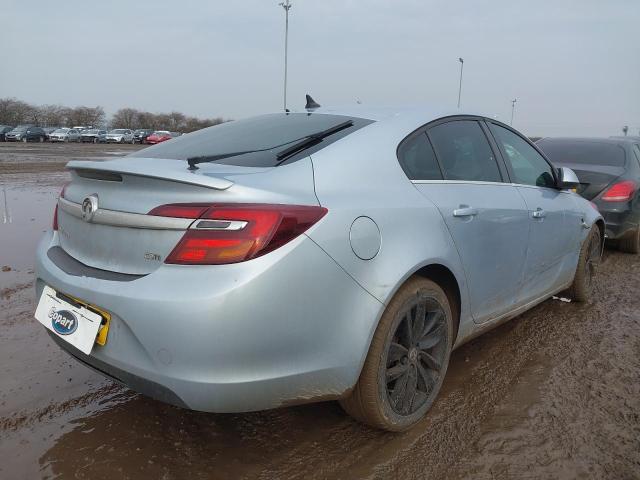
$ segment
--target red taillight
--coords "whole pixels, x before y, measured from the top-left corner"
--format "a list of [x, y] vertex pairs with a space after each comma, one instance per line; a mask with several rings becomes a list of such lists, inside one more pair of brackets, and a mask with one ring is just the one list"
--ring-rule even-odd
[[58, 205], [57, 202], [54, 211], [52, 227], [53, 230], [56, 231], [58, 230]]
[[[58, 229], [58, 204], [57, 202], [54, 211], [52, 226], [52, 230], [57, 231]], [[65, 191], [69, 183], [70, 182], [68, 182], [64, 184], [59, 196], [59, 198], [64, 198]]]
[[632, 199], [638, 186], [632, 181], [627, 180], [616, 183], [609, 188], [602, 197], [602, 200], [605, 201], [617, 202], [628, 201]]
[[[315, 206], [306, 206], [263, 204], [223, 204], [206, 207], [202, 205], [174, 204], [158, 207], [152, 210], [150, 214], [166, 216], [178, 216], [174, 213], [183, 213], [182, 218], [194, 218], [199, 220], [186, 233], [164, 262], [175, 264], [225, 264], [241, 262], [263, 255], [280, 247], [300, 235], [328, 213], [326, 208]], [[186, 216], [188, 211], [194, 216]]]
[[167, 217], [190, 218], [194, 219], [198, 218], [206, 212], [210, 208], [211, 204], [171, 204], [167, 205], [162, 205], [151, 210], [147, 215], [151, 215]]

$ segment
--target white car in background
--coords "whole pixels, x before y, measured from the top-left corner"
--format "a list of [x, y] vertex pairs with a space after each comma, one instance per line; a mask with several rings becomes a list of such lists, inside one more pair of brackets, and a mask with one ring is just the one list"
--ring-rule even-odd
[[106, 136], [106, 143], [133, 143], [133, 131], [130, 129], [115, 129], [109, 131]]
[[77, 129], [73, 128], [60, 128], [50, 133], [49, 138], [50, 142], [79, 142], [81, 138], [80, 133]]

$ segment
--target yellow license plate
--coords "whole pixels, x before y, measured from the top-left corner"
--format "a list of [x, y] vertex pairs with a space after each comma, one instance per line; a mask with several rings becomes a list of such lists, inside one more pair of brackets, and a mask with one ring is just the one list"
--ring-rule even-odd
[[98, 314], [102, 317], [102, 323], [98, 331], [96, 338], [95, 343], [103, 347], [106, 343], [110, 324], [111, 316], [108, 312], [100, 308], [86, 302], [73, 296], [67, 295], [67, 296], [83, 306], [88, 309]]

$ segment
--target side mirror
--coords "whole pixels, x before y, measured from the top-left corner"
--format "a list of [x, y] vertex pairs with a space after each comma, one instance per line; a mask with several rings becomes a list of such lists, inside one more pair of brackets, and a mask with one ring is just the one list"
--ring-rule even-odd
[[558, 177], [557, 187], [562, 190], [572, 189], [576, 188], [581, 184], [576, 174], [572, 169], [565, 167], [561, 167], [557, 169]]

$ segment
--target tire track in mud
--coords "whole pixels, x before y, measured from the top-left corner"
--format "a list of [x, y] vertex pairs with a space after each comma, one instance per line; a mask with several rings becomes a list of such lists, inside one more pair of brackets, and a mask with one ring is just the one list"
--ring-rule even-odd
[[29, 428], [40, 422], [48, 422], [67, 414], [75, 410], [81, 411], [93, 403], [108, 404], [114, 404], [129, 400], [132, 395], [135, 395], [124, 387], [114, 383], [110, 383], [99, 388], [61, 402], [49, 404], [39, 409], [28, 411], [16, 412], [10, 417], [0, 418], [0, 432], [7, 432], [2, 435], [8, 435], [21, 429]]

